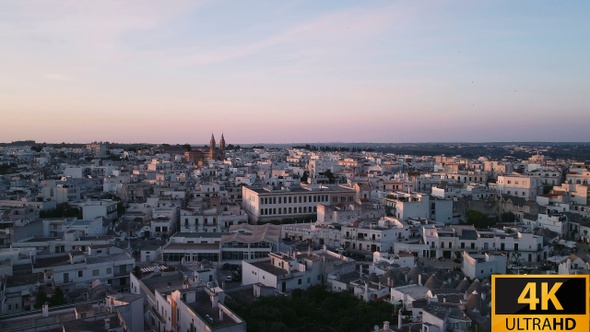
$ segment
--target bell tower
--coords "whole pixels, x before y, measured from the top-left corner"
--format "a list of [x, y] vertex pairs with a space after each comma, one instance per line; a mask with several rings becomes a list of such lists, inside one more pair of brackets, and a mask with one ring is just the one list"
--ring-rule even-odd
[[226, 144], [223, 133], [222, 134], [220, 141], [220, 147], [219, 145], [220, 150], [225, 151]]
[[216, 142], [213, 134], [213, 132], [210, 140], [209, 155], [209, 160], [214, 160], [216, 155], [215, 150], [216, 152]]

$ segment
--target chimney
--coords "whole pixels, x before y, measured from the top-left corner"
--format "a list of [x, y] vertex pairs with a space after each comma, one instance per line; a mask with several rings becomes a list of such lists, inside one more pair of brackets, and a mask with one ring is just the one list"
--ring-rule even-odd
[[108, 331], [110, 328], [110, 318], [106, 318], [104, 319], [105, 325], [105, 327]]
[[46, 301], [42, 306], [42, 316], [44, 317], [48, 317], [48, 312], [49, 312], [48, 310], [49, 306], [48, 308], [48, 304]]
[[211, 303], [212, 308], [217, 308], [218, 306], [218, 295], [216, 294], [212, 294], [210, 295]]
[[368, 282], [369, 281], [365, 282], [364, 289], [364, 299], [367, 303], [369, 300], [369, 286]]
[[359, 278], [362, 278], [362, 265], [359, 265]]
[[401, 330], [402, 326], [402, 310], [400, 307], [400, 310], [398, 312], [398, 330]]
[[418, 285], [421, 286], [422, 286], [422, 276], [420, 272], [418, 275]]
[[222, 308], [220, 308], [218, 309], [219, 315], [219, 320], [222, 321], [223, 321], [224, 317], [224, 312]]

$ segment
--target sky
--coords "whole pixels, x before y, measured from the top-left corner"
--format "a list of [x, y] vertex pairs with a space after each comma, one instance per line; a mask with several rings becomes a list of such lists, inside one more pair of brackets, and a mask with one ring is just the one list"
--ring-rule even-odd
[[151, 1], [7, 0], [0, 2], [0, 143], [28, 139], [50, 143], [84, 143], [98, 141], [132, 143], [207, 144], [213, 132], [218, 140], [223, 132], [227, 144], [343, 142], [491, 142], [533, 141], [590, 142], [590, 1], [323, 1], [311, 0], [251, 1]]

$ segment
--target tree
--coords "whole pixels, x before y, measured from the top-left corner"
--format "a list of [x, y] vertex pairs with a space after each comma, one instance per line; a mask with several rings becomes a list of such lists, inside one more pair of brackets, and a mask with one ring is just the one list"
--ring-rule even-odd
[[544, 185], [543, 188], [543, 195], [545, 195], [549, 194], [549, 193], [553, 188], [553, 186], [551, 185]]
[[328, 181], [330, 184], [335, 183], [336, 179], [335, 175], [333, 174], [331, 170], [327, 170], [324, 172], [319, 174], [328, 178]]
[[516, 215], [512, 212], [504, 212], [503, 214], [502, 212], [501, 219], [503, 223], [505, 223], [512, 222], [516, 220]]
[[139, 279], [143, 278], [142, 277], [142, 272], [140, 267], [138, 266], [136, 266], [133, 270], [133, 274]]
[[477, 228], [487, 228], [495, 224], [485, 213], [475, 210], [467, 210], [465, 213], [465, 218], [467, 219], [466, 223], [474, 226]]
[[292, 290], [292, 296], [264, 297], [259, 298], [253, 303], [241, 303], [234, 300], [226, 304], [248, 323], [247, 327], [248, 331], [370, 331], [375, 324], [390, 320], [394, 325], [397, 321], [393, 305], [385, 302], [373, 302], [367, 303], [358, 299], [351, 293], [346, 292], [334, 293], [327, 290], [321, 286], [313, 286], [306, 290]]
[[49, 299], [49, 306], [57, 306], [64, 305], [67, 303], [66, 302], [63, 290], [59, 287], [54, 288], [54, 292], [53, 296]]
[[36, 297], [35, 302], [33, 306], [36, 309], [41, 309], [44, 303], [48, 302], [48, 298], [45, 292], [41, 289], [36, 293]]
[[187, 143], [182, 146], [186, 151], [191, 151], [191, 147], [190, 144]]
[[307, 183], [309, 177], [309, 173], [306, 171], [305, 170], [301, 178], [300, 182], [303, 183]]
[[67, 202], [63, 203], [57, 204], [56, 208], [51, 210], [44, 211], [40, 211], [40, 218], [62, 218], [75, 217], [78, 219], [82, 219], [82, 211], [76, 207], [70, 206]]
[[39, 145], [32, 145], [30, 149], [36, 152], [41, 152], [43, 150], [43, 146]]

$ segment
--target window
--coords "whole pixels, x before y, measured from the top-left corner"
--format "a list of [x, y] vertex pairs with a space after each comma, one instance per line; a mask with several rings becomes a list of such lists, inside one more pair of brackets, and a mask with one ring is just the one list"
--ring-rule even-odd
[[298, 279], [298, 285], [301, 285], [302, 283], [302, 279], [300, 279], [302, 278]]
[[92, 271], [92, 275], [94, 276], [98, 276], [99, 274], [99, 269], [96, 269]]
[[112, 272], [112, 268], [110, 267], [109, 266], [106, 270], [107, 275], [108, 274], [111, 274]]

